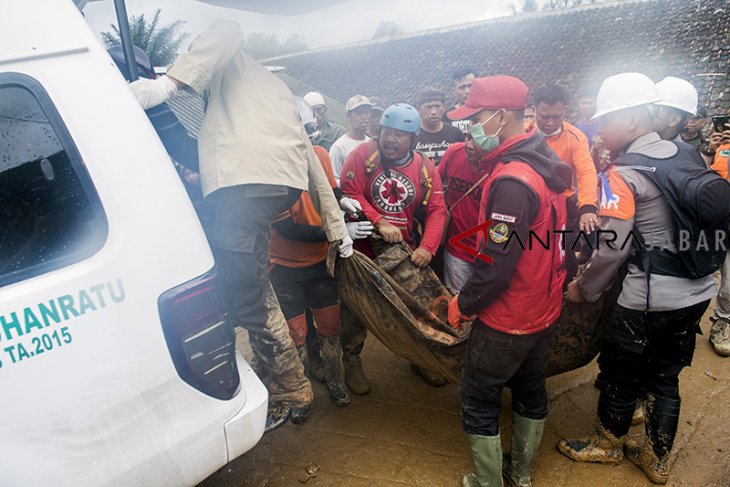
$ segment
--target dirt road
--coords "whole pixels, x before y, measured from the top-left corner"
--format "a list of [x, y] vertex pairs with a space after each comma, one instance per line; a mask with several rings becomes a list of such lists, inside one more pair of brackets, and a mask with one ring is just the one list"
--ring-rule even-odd
[[[265, 436], [255, 448], [202, 483], [201, 487], [390, 486], [458, 487], [461, 473], [472, 471], [465, 435], [461, 432], [456, 385], [433, 389], [410, 372], [409, 364], [369, 337], [364, 353], [364, 367], [373, 384], [373, 391], [367, 396], [354, 396], [350, 406], [341, 409], [332, 405], [322, 384], [315, 383], [316, 407], [307, 422], [300, 426], [289, 424]], [[730, 358], [716, 357], [707, 341], [709, 310], [702, 324], [705, 335], [699, 337], [693, 365], [681, 374], [682, 412], [679, 429], [671, 460], [670, 486], [730, 487]], [[558, 453], [554, 446], [560, 438], [587, 434], [593, 426], [598, 392], [592, 385], [598, 369], [594, 363], [581, 369], [549, 379], [550, 412], [542, 444], [533, 471], [534, 486], [636, 486], [651, 485], [637, 468], [627, 460], [615, 467], [574, 463]], [[503, 401], [502, 430], [503, 445], [507, 446], [510, 435], [510, 398], [507, 392]], [[634, 426], [629, 434], [636, 436], [643, 434], [643, 426]], [[311, 465], [310, 470], [319, 469], [311, 479], [305, 470]]]

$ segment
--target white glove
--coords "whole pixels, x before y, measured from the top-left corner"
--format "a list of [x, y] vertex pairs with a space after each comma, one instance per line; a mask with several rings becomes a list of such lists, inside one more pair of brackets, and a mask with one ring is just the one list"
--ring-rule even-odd
[[174, 82], [166, 76], [162, 76], [154, 80], [145, 78], [141, 78], [133, 82], [129, 85], [142, 108], [146, 110], [162, 103], [166, 101], [174, 95], [178, 88]]
[[340, 245], [338, 249], [340, 257], [344, 258], [348, 258], [353, 255], [353, 240], [349, 236], [345, 236], [342, 240]]
[[372, 223], [368, 221], [359, 221], [355, 222], [347, 222], [346, 226], [349, 237], [354, 240], [363, 239], [368, 237], [374, 232], [374, 227]]
[[345, 213], [352, 214], [356, 213], [358, 211], [362, 211], [362, 207], [359, 201], [347, 197], [343, 197], [339, 202], [340, 207]]

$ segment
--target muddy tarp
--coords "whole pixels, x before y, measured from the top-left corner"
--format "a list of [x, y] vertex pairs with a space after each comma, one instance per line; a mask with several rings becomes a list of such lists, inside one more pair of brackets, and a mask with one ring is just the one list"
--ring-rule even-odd
[[[452, 382], [458, 382], [472, 323], [467, 323], [459, 330], [452, 329], [447, 322], [448, 302], [452, 296], [429, 268], [419, 269], [410, 262], [411, 250], [405, 244], [385, 245], [380, 255], [373, 260], [357, 252], [351, 258], [338, 260], [337, 273], [339, 277], [342, 302], [350, 309], [356, 318], [388, 348], [401, 357], [439, 373]], [[601, 333], [620, 292], [620, 285], [614, 285], [598, 302], [577, 304], [565, 303], [552, 340], [547, 367], [548, 376], [576, 369], [589, 363], [599, 352]]]

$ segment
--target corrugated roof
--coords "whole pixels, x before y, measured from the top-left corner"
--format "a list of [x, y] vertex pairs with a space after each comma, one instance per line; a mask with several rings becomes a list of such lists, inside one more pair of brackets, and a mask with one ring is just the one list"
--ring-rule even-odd
[[427, 85], [441, 86], [450, 93], [450, 74], [454, 69], [469, 66], [481, 75], [510, 74], [523, 79], [533, 91], [549, 83], [559, 82], [575, 92], [585, 85], [598, 87], [603, 79], [618, 72], [635, 71], [645, 73], [657, 81], [669, 75], [685, 78], [697, 87], [701, 102], [714, 114], [730, 109], [730, 77], [727, 72], [730, 52], [730, 6], [726, 0], [635, 0], [591, 5], [569, 9], [515, 16], [414, 33], [391, 39], [382, 39], [273, 58], [267, 61], [285, 67], [288, 75], [342, 102], [354, 94], [377, 95], [391, 101], [411, 101], [419, 89]]

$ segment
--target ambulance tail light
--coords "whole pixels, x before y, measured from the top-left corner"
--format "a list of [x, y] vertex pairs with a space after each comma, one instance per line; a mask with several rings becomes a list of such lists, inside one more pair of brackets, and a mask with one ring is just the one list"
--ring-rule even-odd
[[215, 270], [167, 291], [160, 296], [158, 303], [163, 331], [173, 363], [179, 376], [192, 387], [212, 397], [223, 400], [232, 399], [237, 393], [240, 386], [240, 379], [236, 362], [235, 333], [227, 317]]

